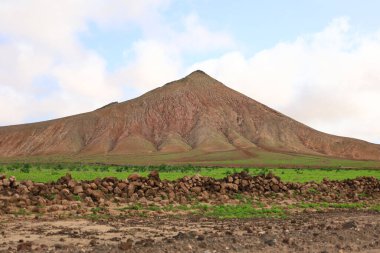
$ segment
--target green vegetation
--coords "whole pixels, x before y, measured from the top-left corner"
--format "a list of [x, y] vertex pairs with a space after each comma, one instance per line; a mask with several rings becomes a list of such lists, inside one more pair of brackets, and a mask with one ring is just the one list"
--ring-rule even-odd
[[255, 208], [250, 204], [242, 204], [240, 205], [223, 205], [213, 206], [210, 211], [206, 212], [206, 216], [214, 217], [222, 219], [231, 218], [258, 218], [269, 217], [282, 218], [286, 217], [285, 212], [283, 209], [277, 207], [265, 208]]
[[103, 207], [93, 207], [95, 208], [91, 208], [91, 212], [94, 214], [102, 213], [103, 212], [107, 210]]
[[380, 212], [380, 204], [378, 204], [376, 205], [371, 207], [371, 210], [378, 212]]
[[32, 214], [29, 212], [24, 208], [19, 208], [17, 212], [14, 213], [14, 214], [16, 217], [21, 216], [26, 216]]
[[332, 180], [341, 180], [359, 177], [360, 176], [373, 176], [380, 179], [380, 170], [372, 169], [338, 169], [334, 168], [312, 169], [303, 169], [297, 168], [289, 169], [277, 168], [273, 169], [263, 168], [245, 168], [207, 167], [197, 167], [190, 165], [182, 165], [170, 166], [166, 165], [154, 166], [121, 166], [70, 164], [9, 164], [7, 165], [0, 165], [0, 174], [4, 174], [8, 176], [15, 176], [19, 180], [31, 180], [37, 182], [45, 182], [54, 181], [68, 173], [69, 173], [77, 180], [91, 180], [96, 178], [113, 177], [124, 179], [133, 173], [138, 173], [143, 176], [147, 176], [149, 172], [156, 169], [160, 172], [161, 179], [174, 180], [186, 176], [191, 176], [196, 174], [216, 178], [221, 178], [234, 173], [245, 171], [252, 175], [266, 174], [271, 172], [280, 177], [283, 181], [292, 182], [299, 182], [314, 181], [319, 182], [325, 178]]
[[131, 205], [121, 208], [119, 208], [117, 209], [121, 211], [134, 210], [140, 210], [144, 209], [142, 205], [138, 203]]
[[139, 216], [143, 215], [148, 216], [149, 211], [153, 212], [160, 211], [170, 212], [170, 215], [177, 215], [183, 213], [192, 213], [190, 214], [223, 219], [229, 219], [234, 218], [238, 219], [245, 218], [286, 218], [290, 211], [294, 209], [302, 210], [307, 209], [313, 209], [320, 210], [329, 208], [330, 209], [347, 209], [370, 210], [380, 212], [380, 205], [370, 205], [363, 203], [329, 203], [325, 202], [317, 203], [300, 203], [284, 207], [275, 206], [267, 207], [262, 203], [249, 201], [248, 203], [233, 205], [211, 205], [200, 203], [184, 205], [172, 205], [172, 204], [162, 207], [154, 205], [144, 206], [140, 204], [134, 204], [119, 208], [117, 210], [122, 211], [131, 216], [135, 215]]
[[145, 207], [139, 204], [135, 204], [120, 208], [116, 210], [123, 211], [128, 211], [132, 210], [139, 211], [145, 210], [150, 211], [158, 211], [175, 212], [179, 212], [183, 211], [192, 213], [196, 215], [200, 215], [222, 219], [233, 218], [245, 218], [278, 217], [285, 217], [285, 211], [282, 209], [277, 207], [265, 208], [261, 207], [256, 209], [252, 204], [226, 205], [210, 205], [198, 203], [191, 205], [169, 205], [162, 207], [151, 205]]
[[331, 203], [323, 202], [321, 203], [302, 203], [296, 204], [293, 208], [297, 207], [302, 208], [311, 208], [316, 209], [327, 208], [346, 209], [357, 209], [364, 208], [367, 206], [363, 203]]
[[166, 164], [176, 164], [182, 166], [189, 163], [202, 166], [209, 166], [228, 167], [232, 165], [237, 166], [241, 166], [254, 167], [258, 165], [276, 168], [277, 167], [301, 167], [310, 166], [343, 168], [347, 167], [364, 168], [380, 168], [380, 161], [366, 161], [332, 158], [321, 156], [308, 155], [289, 153], [277, 153], [254, 148], [243, 150], [233, 150], [209, 153], [199, 150], [192, 150], [188, 152], [172, 153], [153, 152], [148, 154], [106, 155], [93, 155], [85, 156], [81, 155], [75, 156], [50, 155], [27, 157], [4, 157], [0, 158], [0, 163], [31, 163], [35, 164], [48, 163], [82, 163], [89, 164], [93, 163], [110, 164], [125, 164], [144, 165], [151, 164], [155, 165]]

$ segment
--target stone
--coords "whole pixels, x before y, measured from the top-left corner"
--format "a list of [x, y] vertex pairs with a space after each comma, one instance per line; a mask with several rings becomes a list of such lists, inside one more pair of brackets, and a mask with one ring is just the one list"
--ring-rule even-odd
[[138, 194], [137, 193], [133, 193], [130, 197], [130, 201], [134, 202], [138, 200], [139, 198]]
[[140, 204], [146, 205], [148, 201], [145, 197], [143, 197], [139, 199], [139, 203], [142, 203]]
[[272, 177], [274, 178], [271, 178], [272, 183], [275, 185], [279, 184], [279, 182], [277, 178], [276, 177]]
[[5, 178], [5, 179], [2, 180], [2, 185], [6, 187], [9, 187], [10, 183], [10, 181], [9, 180]]
[[175, 198], [175, 193], [172, 191], [171, 190], [168, 194], [168, 198], [171, 200], [174, 200]]
[[202, 192], [202, 188], [200, 187], [193, 187], [192, 186], [191, 191], [197, 194], [200, 194]]
[[277, 192], [275, 193], [279, 192], [280, 189], [278, 185], [275, 184], [271, 186], [272, 191]]
[[88, 206], [93, 206], [94, 204], [94, 203], [91, 197], [86, 197], [85, 196], [84, 201]]
[[90, 188], [94, 190], [95, 190], [99, 187], [93, 182], [90, 184]]
[[203, 241], [205, 239], [204, 235], [198, 235], [197, 238], [198, 241]]
[[179, 185], [182, 190], [187, 194], [189, 193], [189, 190], [188, 189], [183, 182], [180, 182]]
[[124, 251], [132, 249], [133, 245], [133, 241], [132, 239], [128, 239], [128, 240], [124, 242], [120, 242], [118, 247], [120, 250], [124, 250]]
[[60, 192], [60, 196], [64, 198], [66, 198], [70, 197], [71, 193], [68, 189], [64, 188], [66, 189], [62, 189]]
[[92, 239], [89, 243], [90, 246], [96, 246], [97, 245], [97, 241], [94, 239]]
[[18, 244], [17, 249], [17, 251], [27, 252], [31, 252], [32, 250], [32, 242], [20, 242], [22, 243]]
[[122, 192], [122, 191], [119, 187], [115, 187], [114, 191], [112, 191], [116, 194], [121, 194]]
[[58, 178], [58, 183], [63, 184], [67, 184], [71, 179], [72, 181], [72, 177], [70, 173], [67, 173], [67, 174], [59, 179]]
[[98, 201], [103, 198], [104, 198], [104, 193], [102, 191], [98, 190], [95, 190], [91, 191], [91, 196], [94, 200]]
[[141, 177], [139, 174], [135, 173], [132, 174], [128, 176], [128, 180], [132, 181], [136, 181], [140, 179]]
[[134, 194], [135, 190], [135, 184], [131, 183], [128, 187], [128, 196], [130, 197]]
[[46, 202], [47, 203], [45, 199], [41, 197], [39, 197], [37, 201], [38, 205], [41, 206], [46, 206]]
[[238, 192], [239, 188], [237, 187], [239, 186], [233, 183], [228, 183], [227, 185], [226, 183], [226, 188], [232, 190], [236, 192]]
[[263, 242], [265, 244], [269, 246], [275, 246], [277, 242], [277, 241], [273, 236], [266, 234], [262, 236], [261, 239]]
[[82, 186], [80, 185], [76, 185], [74, 188], [73, 192], [75, 193], [73, 194], [77, 194], [85, 192], [84, 191]]
[[157, 170], [154, 170], [150, 172], [148, 176], [148, 178], [150, 178], [158, 181], [160, 180], [159, 173]]
[[243, 186], [244, 188], [248, 186], [249, 185], [249, 181], [244, 179], [244, 180], [241, 181], [242, 188]]
[[150, 188], [146, 190], [145, 195], [147, 197], [151, 196], [155, 196], [157, 192], [157, 191], [151, 188]]
[[117, 187], [121, 190], [122, 190], [127, 187], [127, 184], [123, 182], [119, 183], [118, 182]]
[[77, 184], [75, 180], [69, 180], [67, 183], [67, 184], [70, 188], [74, 188], [76, 185]]
[[185, 196], [181, 196], [180, 199], [180, 204], [187, 204], [187, 202], [188, 202], [186, 197]]
[[357, 223], [354, 221], [350, 221], [343, 223], [342, 226], [343, 229], [353, 229], [357, 228]]
[[59, 206], [53, 205], [55, 206], [51, 206], [48, 208], [48, 212], [52, 212], [59, 211], [60, 210]]

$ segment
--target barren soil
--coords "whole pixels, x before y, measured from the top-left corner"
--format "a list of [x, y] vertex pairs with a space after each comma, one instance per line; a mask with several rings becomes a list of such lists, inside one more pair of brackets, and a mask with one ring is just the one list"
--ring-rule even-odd
[[32, 251], [37, 252], [380, 252], [380, 214], [368, 211], [340, 211], [336, 211], [305, 213], [296, 214], [284, 219], [265, 218], [249, 219], [215, 219], [186, 215], [176, 217], [163, 215], [154, 217], [98, 220], [94, 221], [83, 219], [62, 219], [22, 217], [20, 218], [2, 217], [0, 229], [0, 252]]
[[[290, 118], [228, 87], [201, 71], [196, 71], [187, 76], [146, 93], [138, 98], [120, 103], [114, 103], [94, 111], [63, 118], [30, 124], [0, 127], [0, 159], [14, 158], [18, 162], [34, 157], [55, 156], [55, 162], [64, 162], [64, 157], [76, 157], [82, 162], [90, 159], [94, 162], [100, 162], [105, 160], [109, 163], [116, 163], [121, 158], [125, 164], [136, 164], [135, 160], [141, 164], [151, 164], [154, 160], [158, 165], [161, 160], [166, 160], [165, 164], [204, 162], [218, 163], [223, 162], [230, 163], [231, 157], [225, 156], [225, 152], [233, 151], [234, 161], [254, 159], [263, 151], [272, 151], [278, 159], [282, 153], [303, 154], [359, 160], [369, 160], [380, 161], [380, 145], [370, 143], [355, 139], [331, 135], [320, 132]], [[159, 159], [136, 159], [136, 155], [141, 156], [151, 154]], [[197, 154], [204, 158], [200, 160]]]

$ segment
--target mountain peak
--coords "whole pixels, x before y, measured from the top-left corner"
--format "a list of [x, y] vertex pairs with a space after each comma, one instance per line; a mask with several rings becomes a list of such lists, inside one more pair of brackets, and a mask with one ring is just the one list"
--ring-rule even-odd
[[213, 87], [217, 87], [222, 86], [221, 83], [201, 70], [197, 70], [192, 72], [186, 76], [178, 80], [165, 84], [164, 87], [179, 88], [189, 88], [193, 89], [197, 87], [198, 88], [203, 88], [213, 86]]
[[[41, 123], [4, 127], [0, 127], [0, 162], [2, 157], [18, 157], [52, 155], [63, 156], [61, 155], [84, 157], [96, 155], [100, 157], [106, 154], [121, 156], [132, 154], [141, 155], [154, 153], [155, 155], [173, 153], [172, 163], [181, 161], [200, 162], [199, 154], [210, 154], [215, 152], [235, 152], [226, 158], [225, 153], [214, 155], [219, 159], [229, 161], [230, 157], [237, 160], [250, 159], [256, 154], [242, 150], [261, 148], [265, 150], [355, 159], [368, 160], [380, 160], [380, 145], [371, 144], [358, 140], [323, 134], [275, 111], [240, 93], [229, 88], [203, 71], [197, 70], [185, 77], [153, 90], [135, 99], [121, 103], [108, 105], [105, 109]], [[182, 157], [176, 155], [180, 153], [186, 153]], [[196, 150], [190, 154], [185, 152]]]
[[193, 79], [204, 78], [211, 78], [212, 80], [212, 77], [211, 77], [203, 71], [201, 70], [198, 70], [194, 71], [187, 76], [185, 77]]
[[203, 75], [207, 75], [204, 71], [200, 70], [196, 70], [192, 72], [188, 75], [188, 76], [200, 74]]

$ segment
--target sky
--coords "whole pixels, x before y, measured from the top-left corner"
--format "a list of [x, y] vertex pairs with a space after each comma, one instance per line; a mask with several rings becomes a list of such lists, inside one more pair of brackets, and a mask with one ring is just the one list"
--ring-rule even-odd
[[380, 18], [378, 14], [380, 1], [374, 0], [361, 1], [351, 0], [266, 0], [176, 0], [69, 0], [61, 1], [39, 0], [0, 0], [0, 126], [47, 120], [93, 110], [114, 101], [124, 101], [140, 95], [149, 90], [185, 76], [196, 69], [200, 69], [232, 88], [293, 118], [318, 130], [333, 134], [358, 138], [380, 144]]

